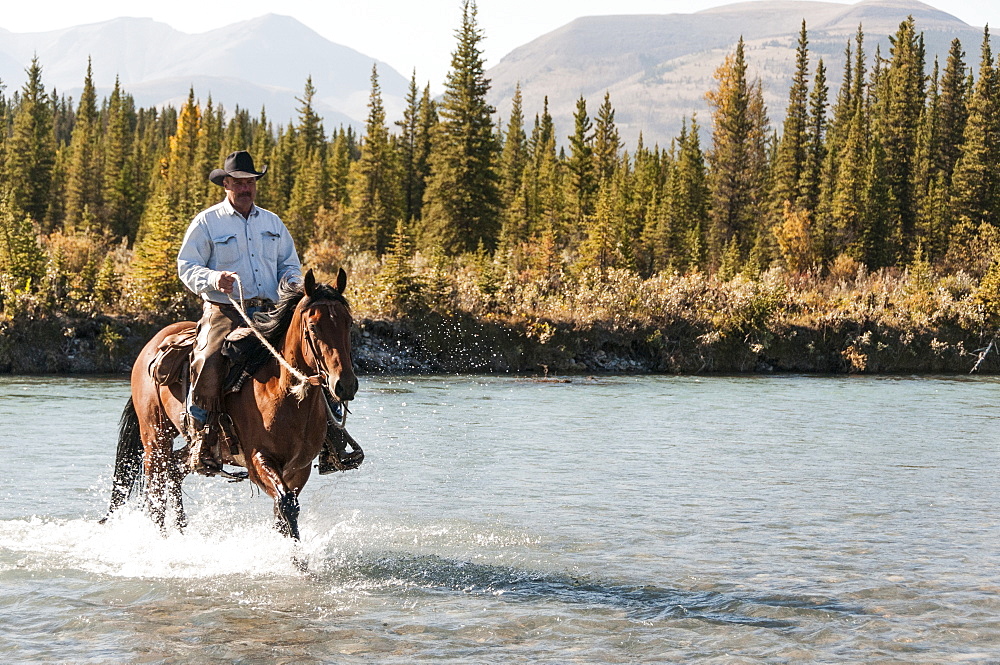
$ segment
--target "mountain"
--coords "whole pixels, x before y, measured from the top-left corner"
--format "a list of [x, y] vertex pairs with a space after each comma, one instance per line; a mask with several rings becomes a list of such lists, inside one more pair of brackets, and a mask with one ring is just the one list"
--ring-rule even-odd
[[87, 57], [91, 57], [95, 83], [101, 96], [109, 94], [116, 77], [141, 107], [184, 102], [192, 85], [203, 103], [211, 95], [214, 104], [233, 110], [237, 105], [257, 115], [263, 105], [274, 124], [285, 124], [296, 116], [297, 98], [303, 95], [306, 78], [311, 75], [316, 92], [314, 104], [329, 130], [344, 123], [363, 128], [366, 117], [372, 65], [377, 64], [384, 105], [390, 117], [401, 115], [409, 82], [387, 64], [326, 39], [293, 18], [270, 14], [200, 34], [187, 34], [151, 19], [123, 18], [56, 31], [37, 33], [14, 33], [0, 29], [0, 77], [9, 93], [24, 84], [24, 69], [36, 52], [43, 68], [43, 80], [48, 89], [56, 88], [60, 93], [78, 97], [86, 73]]
[[825, 2], [775, 0], [766, 2], [744, 2], [688, 14], [583, 17], [512, 51], [486, 72], [492, 83], [490, 100], [502, 118], [508, 118], [516, 83], [521, 85], [525, 117], [541, 112], [546, 94], [561, 142], [573, 131], [576, 100], [583, 94], [593, 119], [607, 90], [616, 111], [616, 122], [627, 149], [633, 150], [641, 131], [645, 144], [666, 147], [679, 132], [682, 120], [696, 113], [703, 130], [710, 131], [711, 116], [704, 94], [716, 86], [712, 75], [743, 36], [751, 75], [760, 77], [772, 127], [780, 131], [795, 64], [795, 52], [803, 18], [806, 22], [809, 42], [811, 80], [818, 58], [823, 58], [833, 101], [843, 73], [845, 47], [861, 23], [865, 34], [865, 50], [871, 63], [878, 45], [884, 58], [889, 56], [889, 38], [908, 15], [913, 16], [926, 41], [928, 70], [937, 55], [943, 68], [952, 38], [960, 38], [966, 54], [966, 64], [977, 70], [983, 32], [944, 12], [914, 0], [865, 0], [853, 5]]
[[[828, 2], [771, 0], [739, 3], [688, 14], [581, 17], [514, 50], [486, 72], [492, 83], [490, 98], [501, 120], [508, 117], [516, 83], [521, 83], [526, 118], [541, 112], [545, 95], [563, 145], [572, 131], [576, 100], [583, 94], [593, 118], [607, 91], [616, 110], [616, 121], [627, 149], [633, 150], [641, 132], [646, 143], [666, 146], [679, 131], [682, 120], [696, 113], [703, 130], [710, 131], [711, 118], [704, 94], [715, 87], [713, 73], [742, 35], [752, 76], [760, 76], [772, 126], [780, 131], [795, 62], [795, 50], [802, 19], [808, 24], [811, 75], [820, 56], [826, 65], [833, 100], [843, 73], [845, 47], [861, 23], [865, 33], [865, 49], [871, 63], [878, 45], [884, 57], [889, 54], [889, 37], [910, 14], [927, 42], [928, 70], [937, 55], [943, 67], [950, 41], [957, 36], [965, 47], [967, 65], [977, 71], [982, 30], [916, 0], [866, 0], [850, 5]], [[10, 92], [24, 84], [24, 69], [37, 52], [47, 88], [78, 98], [90, 54], [99, 95], [109, 94], [116, 75], [141, 106], [183, 103], [192, 85], [201, 101], [212, 100], [230, 110], [238, 105], [256, 114], [263, 105], [276, 125], [294, 119], [307, 76], [311, 75], [317, 92], [314, 102], [328, 129], [347, 123], [362, 129], [366, 118], [372, 64], [377, 63], [383, 102], [390, 123], [401, 118], [409, 81], [383, 62], [327, 40], [292, 17], [270, 14], [201, 34], [187, 34], [151, 19], [123, 18], [51, 32], [19, 34], [0, 29], [0, 78]]]

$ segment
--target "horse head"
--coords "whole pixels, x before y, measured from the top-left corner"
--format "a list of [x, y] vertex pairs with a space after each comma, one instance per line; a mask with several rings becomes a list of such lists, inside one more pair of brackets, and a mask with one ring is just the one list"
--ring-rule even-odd
[[311, 269], [304, 276], [304, 296], [297, 306], [297, 317], [301, 322], [302, 355], [305, 362], [320, 378], [325, 387], [338, 402], [345, 403], [353, 399], [358, 389], [358, 381], [354, 371], [351, 347], [351, 330], [353, 322], [348, 303], [343, 295], [347, 281], [346, 272], [340, 268], [335, 286], [318, 283]]

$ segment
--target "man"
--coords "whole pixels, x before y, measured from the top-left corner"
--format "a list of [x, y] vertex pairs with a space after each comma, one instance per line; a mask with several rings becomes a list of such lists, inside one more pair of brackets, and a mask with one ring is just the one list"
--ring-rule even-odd
[[192, 354], [187, 426], [191, 441], [190, 468], [204, 475], [214, 475], [222, 469], [217, 447], [224, 363], [220, 350], [227, 333], [246, 324], [227, 296], [235, 292], [237, 276], [242, 289], [243, 302], [248, 315], [271, 309], [278, 298], [278, 285], [283, 281], [302, 283], [302, 271], [291, 235], [279, 217], [270, 211], [255, 206], [256, 183], [268, 170], [256, 171], [251, 155], [244, 150], [229, 154], [222, 168], [211, 171], [209, 181], [226, 189], [226, 199], [196, 215], [187, 229], [177, 260], [179, 277], [186, 287], [203, 299], [203, 313], [197, 327], [197, 340]]

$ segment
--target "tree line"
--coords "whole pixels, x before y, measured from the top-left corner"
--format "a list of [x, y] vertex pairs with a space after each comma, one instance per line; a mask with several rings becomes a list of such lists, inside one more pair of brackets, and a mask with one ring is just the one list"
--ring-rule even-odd
[[109, 96], [98, 101], [89, 64], [79, 101], [46, 90], [40, 60], [32, 59], [23, 87], [0, 100], [0, 307], [19, 293], [45, 291], [50, 299], [78, 299], [106, 309], [128, 292], [136, 309], [157, 310], [181, 298], [173, 260], [190, 217], [223, 195], [206, 177], [232, 150], [247, 149], [270, 170], [259, 183], [258, 203], [284, 218], [306, 263], [368, 255], [378, 258], [392, 281], [412, 280], [404, 263], [416, 250], [439, 265], [458, 256], [547, 281], [573, 272], [626, 270], [645, 278], [660, 274], [757, 275], [777, 265], [791, 273], [827, 271], [847, 263], [875, 270], [921, 262], [952, 271], [966, 268], [986, 237], [995, 239], [1000, 217], [1000, 70], [985, 30], [977, 72], [967, 63], [962, 44], [954, 39], [945, 62], [927, 63], [924, 41], [911, 16], [900, 23], [887, 53], [868, 58], [862, 27], [847, 44], [838, 95], [831, 97], [823, 59], [812, 64], [803, 20], [786, 113], [779, 130], [770, 124], [759, 80], [750, 79], [743, 40], [715, 72], [709, 127], [692, 115], [668, 146], [638, 144], [628, 151], [620, 138], [609, 93], [592, 113], [584, 96], [578, 99], [571, 133], [560, 136], [546, 104], [529, 119], [517, 88], [509, 117], [498, 123], [490, 104], [475, 2], [466, 0], [444, 93], [438, 100], [412, 76], [402, 118], [390, 122], [383, 107], [377, 69], [372, 67], [368, 118], [362, 136], [345, 126], [328, 132], [314, 104], [316, 91], [308, 78], [294, 120], [279, 126], [265, 113], [201, 102], [192, 90], [182, 107], [141, 108], [117, 82]]

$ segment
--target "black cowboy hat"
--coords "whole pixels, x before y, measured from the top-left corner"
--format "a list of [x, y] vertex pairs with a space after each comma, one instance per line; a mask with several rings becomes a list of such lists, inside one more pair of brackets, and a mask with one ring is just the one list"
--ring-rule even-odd
[[223, 168], [213, 170], [209, 176], [209, 180], [216, 185], [223, 186], [223, 180], [227, 175], [237, 178], [248, 178], [253, 177], [258, 179], [266, 173], [267, 169], [266, 164], [260, 172], [255, 170], [253, 159], [249, 152], [245, 151], [237, 151], [228, 155], [225, 160]]

